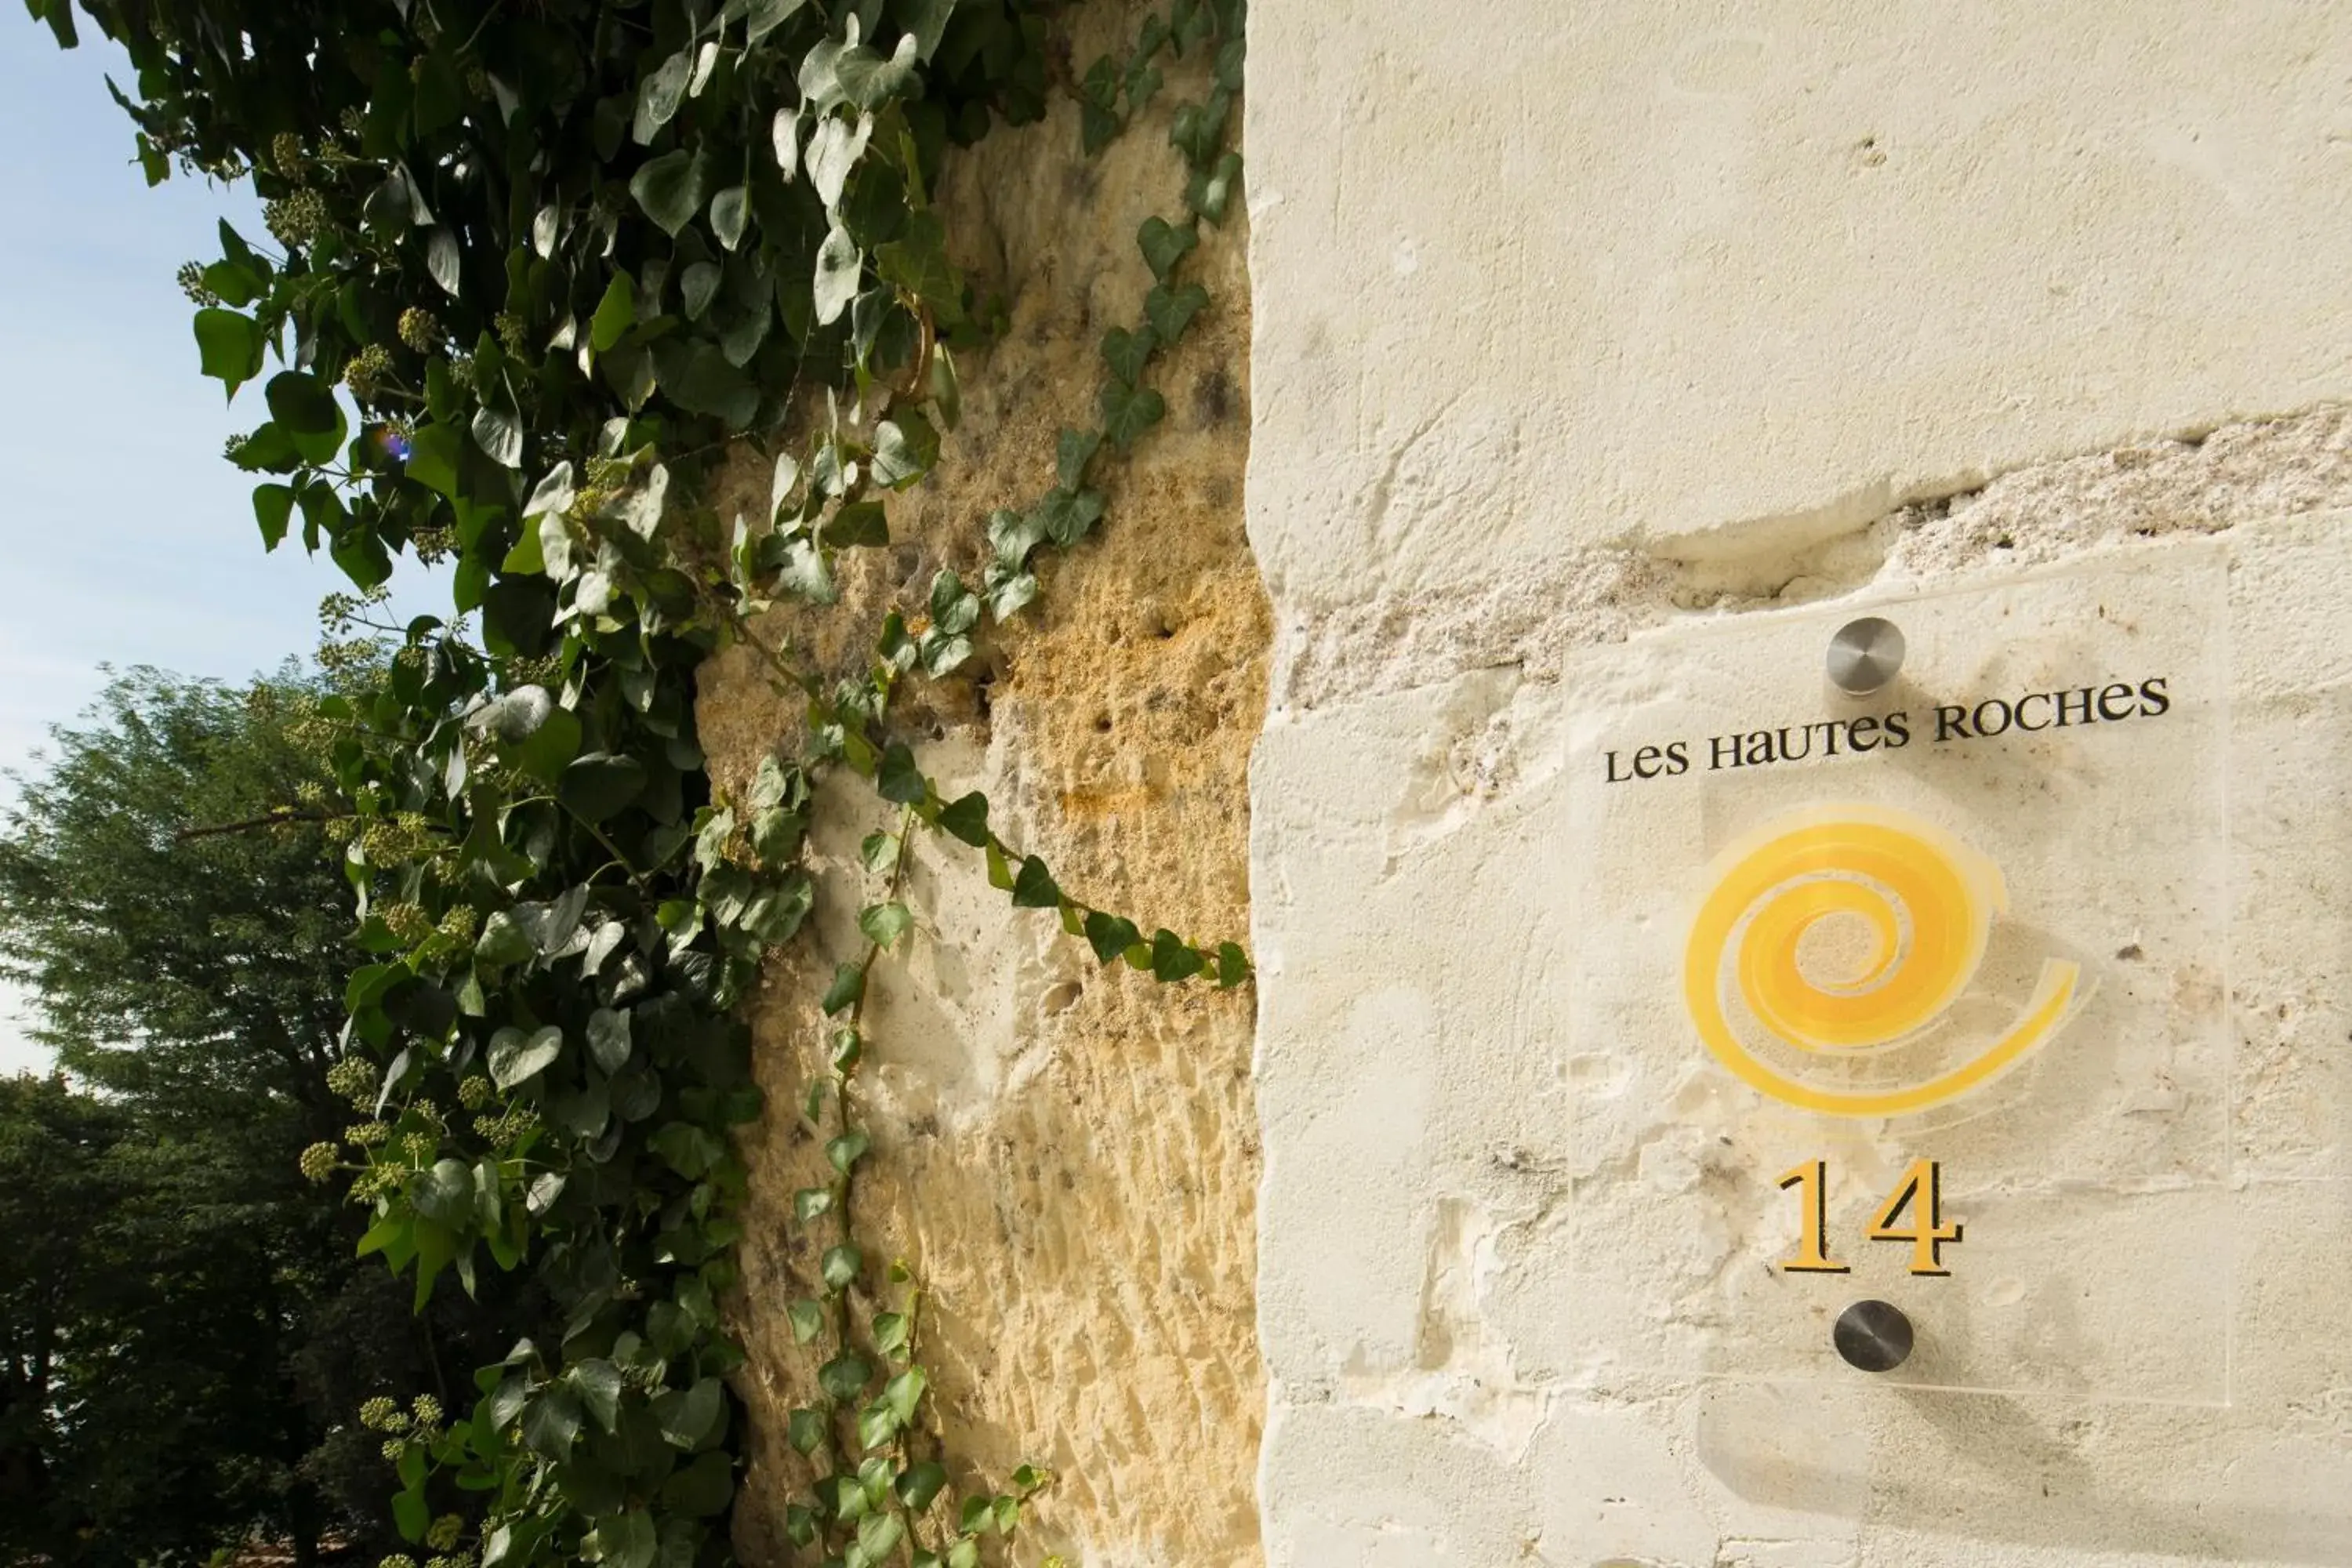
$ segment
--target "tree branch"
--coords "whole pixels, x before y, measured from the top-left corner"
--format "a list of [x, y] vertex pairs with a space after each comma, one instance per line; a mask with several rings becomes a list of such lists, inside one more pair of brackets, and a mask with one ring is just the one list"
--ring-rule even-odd
[[175, 836], [174, 842], [184, 842], [202, 837], [232, 834], [295, 823], [322, 823], [349, 814], [317, 812], [299, 812], [286, 808], [278, 808], [268, 815], [237, 822], [180, 829]]

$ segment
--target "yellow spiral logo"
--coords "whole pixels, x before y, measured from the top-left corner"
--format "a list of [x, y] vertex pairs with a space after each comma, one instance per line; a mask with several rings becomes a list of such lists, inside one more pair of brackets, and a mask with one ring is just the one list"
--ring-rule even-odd
[[1686, 1005], [1703, 1040], [1720, 1063], [1754, 1089], [1784, 1103], [1827, 1114], [1876, 1118], [1920, 1110], [1948, 1101], [1992, 1079], [2058, 1030], [2079, 999], [2081, 970], [2073, 961], [2047, 959], [2022, 1013], [1976, 1056], [1912, 1085], [1865, 1089], [1826, 1089], [1794, 1078], [1750, 1050], [1731, 1021], [1734, 999], [1756, 1028], [1788, 1048], [1817, 1056], [1850, 1058], [1903, 1044], [1938, 1018], [1967, 989], [1983, 961], [1994, 918], [2008, 907], [1999, 868], [1972, 848], [1923, 821], [1880, 807], [1843, 807], [1786, 817], [1726, 852], [1690, 931], [1684, 977]]

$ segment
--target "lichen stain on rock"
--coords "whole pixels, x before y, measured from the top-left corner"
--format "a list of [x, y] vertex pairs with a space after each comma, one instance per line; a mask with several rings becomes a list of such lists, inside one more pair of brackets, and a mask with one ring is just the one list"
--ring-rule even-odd
[[[959, 1487], [998, 1485], [1023, 1461], [1054, 1469], [1024, 1562], [1050, 1549], [1104, 1568], [1223, 1568], [1261, 1563], [1254, 1482], [1265, 1390], [1255, 1332], [1255, 1194], [1260, 1168], [1250, 1078], [1254, 992], [1162, 986], [1122, 966], [1105, 971], [1046, 914], [1012, 910], [964, 847], [929, 836], [916, 843], [908, 897], [919, 927], [875, 972], [862, 1116], [876, 1142], [856, 1193], [871, 1278], [903, 1257], [922, 1283], [921, 1340]], [[1100, 462], [1107, 521], [1072, 552], [1042, 560], [1040, 600], [982, 646], [977, 678], [909, 686], [893, 718], [943, 790], [985, 789], [999, 832], [1045, 857], [1072, 895], [1211, 943], [1247, 932], [1246, 766], [1265, 707], [1270, 612], [1243, 532], [1242, 484], [1247, 441], [1245, 225], [1238, 204], [1186, 264], [1213, 298], [1181, 346], [1150, 372], [1171, 412], [1129, 459]], [[978, 578], [990, 509], [1028, 504], [1052, 485], [1057, 429], [1092, 423], [1104, 330], [1138, 321], [1149, 277], [1133, 237], [1145, 216], [1180, 210], [1183, 173], [1164, 138], [1166, 107], [1205, 91], [1203, 60], [1187, 59], [1136, 130], [1089, 163], [1066, 99], [1038, 126], [998, 132], [945, 170], [940, 197], [978, 288], [1005, 293], [1011, 329], [986, 356], [962, 363], [964, 419], [929, 480], [892, 504], [893, 546], [843, 557], [841, 610], [770, 617], [827, 665], [847, 668], [891, 604], [916, 612], [941, 564]], [[823, 1182], [822, 1141], [797, 1112], [823, 1050], [815, 997], [835, 962], [856, 952], [857, 840], [887, 819], [861, 780], [824, 785], [827, 821], [811, 849], [828, 870], [812, 933], [773, 962], [750, 1012], [769, 1114], [741, 1139], [751, 1178], [734, 1321], [750, 1359], [736, 1382], [750, 1408], [736, 1544], [751, 1565], [790, 1562], [782, 1519], [807, 1472], [783, 1438], [790, 1410], [816, 1401], [811, 1357], [793, 1344], [784, 1307], [809, 1289], [821, 1247], [790, 1215], [793, 1190]], [[752, 655], [736, 648], [705, 668], [698, 714], [716, 786], [740, 795], [764, 754], [797, 744], [800, 705], [773, 692]], [[1082, 63], [1129, 37], [1142, 9], [1111, 5], [1081, 15], [1071, 54]], [[735, 479], [749, 511], [764, 504], [766, 477], [748, 461]]]

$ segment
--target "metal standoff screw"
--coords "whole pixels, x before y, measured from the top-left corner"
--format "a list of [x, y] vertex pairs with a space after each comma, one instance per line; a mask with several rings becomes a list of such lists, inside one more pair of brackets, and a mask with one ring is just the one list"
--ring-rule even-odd
[[1855, 619], [1842, 626], [1832, 638], [1827, 654], [1827, 672], [1832, 683], [1849, 695], [1859, 697], [1874, 694], [1893, 681], [1901, 668], [1906, 649], [1904, 636], [1895, 624], [1880, 616]]
[[1857, 1369], [1872, 1373], [1887, 1372], [1904, 1363], [1914, 1347], [1914, 1331], [1906, 1313], [1888, 1302], [1871, 1300], [1853, 1303], [1842, 1313], [1833, 1328], [1833, 1344], [1843, 1360]]

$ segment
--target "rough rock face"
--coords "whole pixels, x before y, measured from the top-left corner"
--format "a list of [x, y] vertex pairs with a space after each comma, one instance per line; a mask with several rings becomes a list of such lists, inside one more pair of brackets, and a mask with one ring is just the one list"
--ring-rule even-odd
[[[1250, 1085], [1253, 992], [1161, 986], [1123, 967], [1106, 972], [1049, 917], [1011, 909], [971, 850], [934, 836], [914, 844], [908, 892], [917, 931], [875, 971], [863, 1114], [877, 1156], [860, 1170], [856, 1203], [871, 1258], [904, 1258], [922, 1285], [921, 1342], [961, 1484], [998, 1483], [1024, 1460], [1057, 1472], [1034, 1517], [1044, 1545], [1086, 1563], [1214, 1567], [1260, 1562], [1253, 1480], [1265, 1394], [1254, 1326], [1255, 1121]], [[1107, 521], [1075, 551], [1043, 565], [1041, 599], [982, 649], [980, 676], [905, 691], [898, 712], [943, 790], [982, 789], [1007, 839], [1044, 855], [1074, 896], [1213, 943], [1247, 931], [1245, 765], [1265, 709], [1269, 611], [1242, 528], [1242, 475], [1247, 444], [1245, 226], [1238, 205], [1187, 265], [1214, 299], [1177, 353], [1154, 367], [1170, 414], [1129, 461], [1106, 460]], [[1012, 330], [986, 357], [961, 364], [965, 415], [930, 479], [893, 506], [893, 547], [843, 562], [844, 608], [791, 629], [835, 661], [853, 656], [890, 604], [915, 610], [941, 563], [977, 577], [990, 509], [1027, 504], [1052, 484], [1055, 431], [1091, 418], [1104, 330], [1138, 321], [1148, 277], [1133, 238], [1144, 217], [1181, 208], [1181, 167], [1164, 142], [1165, 106], [1202, 90], [1189, 60], [1139, 127], [1095, 161], [1081, 156], [1073, 105], [958, 158], [941, 193], [975, 280], [1005, 295]], [[786, 1562], [782, 1510], [803, 1478], [783, 1436], [787, 1412], [813, 1397], [813, 1369], [783, 1317], [814, 1269], [815, 1249], [789, 1215], [793, 1190], [818, 1179], [820, 1141], [795, 1112], [821, 1055], [815, 997], [835, 962], [856, 952], [857, 841], [887, 816], [862, 780], [828, 783], [829, 821], [813, 846], [831, 873], [813, 924], [751, 1004], [760, 1075], [773, 1110], [746, 1138], [752, 1183], [737, 1319], [751, 1361], [739, 1381], [752, 1424], [737, 1545], [751, 1564]], [[716, 783], [740, 793], [767, 752], [794, 742], [800, 705], [772, 692], [753, 658], [738, 649], [705, 669], [699, 715]], [[1081, 17], [1072, 55], [1082, 64], [1130, 33], [1140, 7], [1108, 5]], [[765, 478], [745, 465], [746, 494], [765, 495]]]

